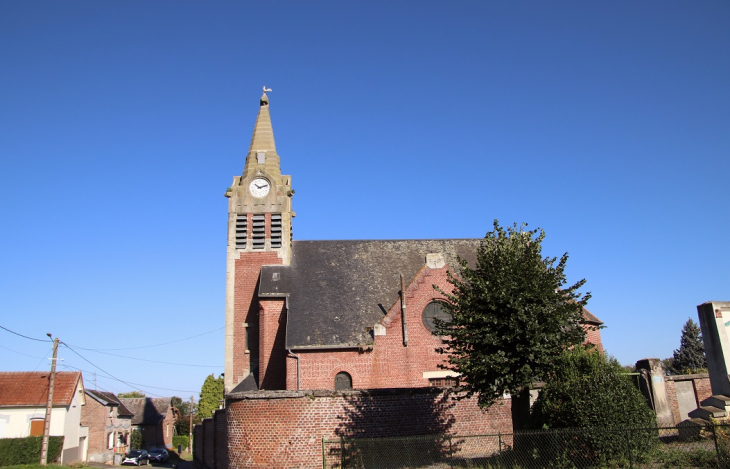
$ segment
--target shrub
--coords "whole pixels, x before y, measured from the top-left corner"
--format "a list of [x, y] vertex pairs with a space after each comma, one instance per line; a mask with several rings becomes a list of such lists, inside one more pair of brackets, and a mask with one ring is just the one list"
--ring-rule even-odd
[[563, 352], [556, 362], [553, 372], [546, 377], [545, 384], [533, 408], [532, 423], [534, 428], [592, 428], [582, 436], [569, 458], [577, 457], [605, 461], [626, 456], [629, 448], [633, 459], [638, 460], [647, 455], [657, 444], [656, 417], [617, 361], [593, 349], [580, 346]]
[[[39, 464], [41, 453], [42, 437], [38, 436], [33, 437], [0, 439], [0, 466], [4, 466], [30, 464]], [[55, 461], [60, 457], [63, 446], [64, 436], [49, 436], [48, 457], [48, 463]]]
[[182, 446], [183, 449], [187, 449], [189, 445], [189, 436], [185, 435], [181, 435], [183, 436], [174, 436], [172, 439], [172, 443], [174, 448], [177, 450], [178, 446]]

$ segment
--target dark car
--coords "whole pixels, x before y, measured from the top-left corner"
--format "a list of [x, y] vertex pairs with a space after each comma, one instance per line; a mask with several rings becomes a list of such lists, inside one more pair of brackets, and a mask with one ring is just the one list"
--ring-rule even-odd
[[169, 459], [169, 455], [167, 449], [153, 449], [149, 451], [149, 457], [150, 461], [155, 462], [165, 462]]
[[124, 459], [122, 462], [122, 466], [127, 464], [140, 466], [144, 464], [146, 465], [149, 464], [150, 458], [149, 453], [145, 450], [133, 450], [126, 454]]

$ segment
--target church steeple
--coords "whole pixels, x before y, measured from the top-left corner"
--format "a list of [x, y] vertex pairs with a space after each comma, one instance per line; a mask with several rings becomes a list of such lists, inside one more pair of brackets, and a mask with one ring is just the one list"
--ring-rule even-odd
[[227, 190], [226, 195], [229, 199], [229, 247], [234, 253], [247, 252], [276, 252], [285, 265], [289, 264], [291, 243], [291, 219], [294, 215], [291, 206], [291, 176], [281, 175], [280, 158], [277, 153], [269, 109], [269, 99], [266, 93], [272, 90], [264, 88], [264, 92], [260, 99], [260, 105], [242, 175], [234, 178], [232, 186]]
[[244, 168], [243, 177], [249, 176], [254, 169], [262, 164], [269, 173], [280, 174], [280, 159], [277, 153], [269, 109], [269, 100], [266, 92], [272, 90], [264, 88], [264, 92], [260, 99], [260, 106]]
[[[258, 307], [252, 308], [257, 303], [255, 286], [259, 280], [261, 265], [289, 265], [292, 251], [291, 230], [293, 213], [291, 202], [292, 193], [290, 176], [281, 174], [280, 158], [277, 153], [269, 109], [268, 89], [264, 88], [264, 93], [260, 100], [260, 106], [241, 176], [236, 176], [225, 194], [229, 201], [226, 294], [226, 345], [225, 388], [228, 393], [240, 384], [245, 388], [256, 385], [259, 366], [260, 351], [264, 345], [273, 346], [274, 338], [269, 345], [270, 336], [279, 320], [270, 315], [261, 314]], [[271, 358], [269, 352], [261, 353], [262, 368], [266, 367]]]

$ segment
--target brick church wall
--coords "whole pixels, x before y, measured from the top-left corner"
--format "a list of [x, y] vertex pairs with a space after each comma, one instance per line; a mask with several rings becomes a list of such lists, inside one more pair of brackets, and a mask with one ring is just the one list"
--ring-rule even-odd
[[[432, 334], [423, 324], [422, 313], [427, 304], [435, 299], [444, 297], [433, 288], [433, 284], [448, 291], [451, 287], [446, 278], [447, 269], [430, 269], [425, 267], [406, 289], [406, 312], [408, 345], [404, 347], [400, 299], [391, 307], [386, 317], [380, 322], [386, 327], [386, 335], [375, 335], [373, 350], [367, 350], [295, 351], [299, 358], [301, 389], [333, 389], [335, 377], [339, 372], [345, 372], [352, 376], [353, 389], [368, 389], [402, 387], [421, 387], [430, 385], [428, 379], [423, 377], [423, 372], [435, 372], [439, 370], [438, 365], [444, 363], [444, 356], [435, 351], [442, 344], [440, 338]], [[297, 389], [297, 360], [291, 357], [287, 361], [287, 389]]]
[[[475, 399], [456, 400], [433, 388], [414, 388], [340, 392], [328, 391], [266, 391], [228, 395], [228, 468], [322, 468], [322, 438], [333, 439], [352, 436], [363, 437], [384, 437], [448, 433], [456, 435], [511, 433], [511, 399], [502, 400], [486, 411], [479, 409]], [[219, 455], [218, 466], [210, 469], [224, 469]], [[211, 445], [206, 434], [205, 443]]]
[[[282, 263], [276, 252], [247, 252], [242, 258], [235, 261], [234, 312], [234, 319], [233, 332], [234, 336], [233, 353], [233, 383], [239, 383], [248, 373], [249, 359], [247, 355], [252, 353], [258, 356], [259, 346], [259, 333], [258, 324], [259, 320], [258, 283], [261, 266], [266, 265], [277, 265]], [[250, 344], [246, 343], [246, 328], [243, 323], [248, 323]], [[249, 219], [249, 226], [253, 223]]]

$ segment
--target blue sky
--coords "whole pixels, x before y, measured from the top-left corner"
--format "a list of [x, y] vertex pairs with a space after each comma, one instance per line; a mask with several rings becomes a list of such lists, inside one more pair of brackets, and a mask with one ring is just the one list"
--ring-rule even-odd
[[[626, 365], [645, 357], [668, 357], [679, 344], [681, 326], [705, 300], [730, 300], [730, 192], [727, 179], [730, 171], [730, 3], [725, 1], [567, 2], [441, 2], [47, 1], [0, 1], [0, 241], [0, 326], [39, 339], [49, 331], [76, 350], [60, 349], [61, 369], [82, 368], [88, 385], [116, 392], [132, 388], [104, 375], [100, 369], [153, 395], [197, 395], [206, 375], [223, 371], [227, 187], [243, 167], [263, 85], [270, 87], [271, 113], [283, 171], [294, 179], [294, 239], [468, 238], [485, 236], [495, 218], [503, 224], [526, 222], [546, 230], [545, 255], [569, 254], [569, 280], [587, 279], [591, 311], [605, 322], [604, 347]], [[7, 370], [48, 370], [50, 345], [0, 331], [0, 368]]]

